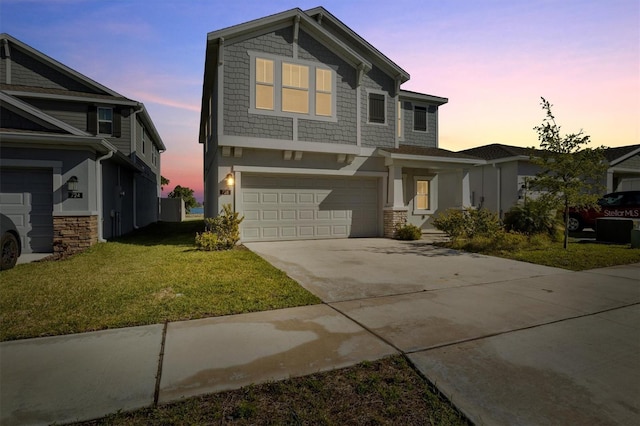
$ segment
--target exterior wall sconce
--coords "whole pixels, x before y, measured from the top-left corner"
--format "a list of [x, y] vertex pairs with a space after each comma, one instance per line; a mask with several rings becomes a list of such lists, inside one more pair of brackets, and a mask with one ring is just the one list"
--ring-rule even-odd
[[78, 178], [75, 176], [71, 176], [66, 183], [68, 194], [68, 198], [82, 198], [83, 194], [78, 189]]
[[232, 173], [228, 173], [225, 178], [225, 179], [227, 186], [231, 187], [234, 186], [235, 182], [235, 181], [234, 177]]

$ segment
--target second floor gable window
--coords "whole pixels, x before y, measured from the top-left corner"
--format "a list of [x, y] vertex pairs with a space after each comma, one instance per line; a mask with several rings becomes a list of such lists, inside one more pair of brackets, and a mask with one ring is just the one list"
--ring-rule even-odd
[[98, 133], [105, 135], [113, 135], [113, 109], [111, 108], [100, 107], [97, 109], [98, 117]]
[[418, 131], [425, 132], [427, 131], [427, 108], [424, 106], [414, 106], [414, 131]]
[[380, 93], [369, 93], [369, 103], [368, 107], [369, 115], [368, 113], [370, 123], [374, 123], [385, 124], [385, 95]]
[[249, 52], [252, 68], [251, 73], [252, 83], [250, 112], [256, 114], [274, 115], [279, 116], [299, 117], [318, 120], [336, 120], [335, 113], [335, 72], [323, 64], [266, 54]]

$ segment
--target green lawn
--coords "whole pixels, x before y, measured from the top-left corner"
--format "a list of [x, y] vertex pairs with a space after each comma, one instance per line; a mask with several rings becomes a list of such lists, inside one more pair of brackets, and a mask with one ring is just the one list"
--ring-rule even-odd
[[82, 332], [104, 329], [267, 310], [318, 303], [321, 301], [301, 287], [297, 283], [250, 251], [241, 248], [224, 252], [206, 252], [194, 250], [194, 233], [203, 229], [203, 221], [197, 220], [177, 224], [161, 223], [152, 225], [117, 241], [97, 244], [88, 251], [65, 260], [24, 264], [0, 273], [0, 340], [7, 340]]

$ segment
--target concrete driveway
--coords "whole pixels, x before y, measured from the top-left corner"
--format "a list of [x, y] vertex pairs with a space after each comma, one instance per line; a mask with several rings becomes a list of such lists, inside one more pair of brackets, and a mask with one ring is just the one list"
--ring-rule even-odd
[[285, 272], [329, 305], [407, 355], [412, 362], [476, 424], [634, 424], [640, 415], [640, 264], [580, 272], [576, 272], [436, 248], [424, 241], [404, 242], [385, 239], [334, 240], [250, 243], [248, 247]]

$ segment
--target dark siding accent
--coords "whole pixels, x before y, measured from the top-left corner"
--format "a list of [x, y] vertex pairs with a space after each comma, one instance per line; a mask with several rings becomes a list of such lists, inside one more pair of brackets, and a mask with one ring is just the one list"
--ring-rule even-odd
[[89, 104], [88, 108], [87, 119], [87, 131], [92, 134], [95, 135], [97, 134], [97, 107]]
[[113, 113], [113, 137], [117, 137], [117, 138], [121, 137], [122, 133], [121, 114], [121, 110], [118, 108], [114, 108]]

